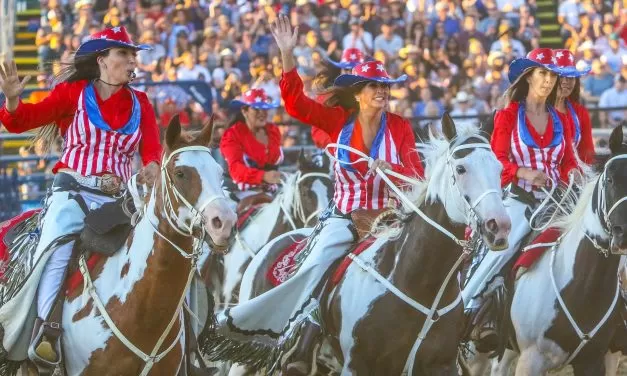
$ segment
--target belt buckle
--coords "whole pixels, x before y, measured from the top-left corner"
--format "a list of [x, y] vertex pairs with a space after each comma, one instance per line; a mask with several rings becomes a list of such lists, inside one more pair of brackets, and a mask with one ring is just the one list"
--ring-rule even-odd
[[105, 175], [100, 178], [101, 179], [100, 184], [100, 189], [103, 193], [107, 194], [112, 195], [119, 193], [120, 189], [120, 182], [121, 184], [120, 178], [114, 175]]

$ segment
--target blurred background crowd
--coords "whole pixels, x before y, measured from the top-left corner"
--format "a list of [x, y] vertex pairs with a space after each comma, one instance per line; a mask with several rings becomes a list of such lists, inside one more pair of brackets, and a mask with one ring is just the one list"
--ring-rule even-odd
[[[136, 42], [152, 45], [154, 50], [140, 52], [136, 82], [174, 82], [178, 80], [202, 80], [210, 85], [213, 96], [212, 110], [220, 120], [226, 121], [228, 102], [250, 87], [263, 87], [276, 102], [280, 100], [279, 81], [282, 70], [281, 63], [269, 26], [279, 13], [288, 14], [293, 25], [299, 27], [298, 45], [295, 51], [298, 61], [298, 70], [309, 96], [315, 96], [311, 81], [323, 67], [327, 58], [339, 61], [343, 48], [356, 47], [384, 63], [391, 75], [408, 74], [409, 80], [401, 86], [393, 87], [390, 110], [412, 119], [417, 130], [423, 129], [431, 120], [419, 118], [440, 116], [446, 109], [456, 116], [488, 115], [500, 106], [501, 96], [508, 84], [507, 75], [509, 61], [539, 46], [541, 36], [535, 0], [231, 0], [41, 0], [41, 20], [36, 39], [40, 60], [67, 63], [71, 55], [85, 38], [104, 27], [126, 26]], [[563, 46], [576, 54], [579, 65], [591, 64], [592, 73], [582, 79], [582, 98], [591, 110], [597, 107], [627, 107], [627, 0], [561, 0], [557, 5], [557, 20]], [[146, 88], [154, 103], [160, 125], [164, 128], [173, 114], [180, 114], [184, 125], [199, 127], [208, 115], [183, 89], [175, 84]], [[627, 120], [627, 110], [592, 112], [594, 127], [608, 128]], [[289, 146], [309, 143], [309, 129], [296, 126], [282, 126], [283, 144]], [[60, 64], [46, 66], [46, 73], [37, 77], [38, 84], [43, 90]], [[289, 124], [291, 120], [282, 109], [270, 113], [276, 124]], [[44, 91], [31, 93], [30, 101], [39, 101], [46, 95]], [[460, 121], [476, 123], [486, 118], [468, 118]]]

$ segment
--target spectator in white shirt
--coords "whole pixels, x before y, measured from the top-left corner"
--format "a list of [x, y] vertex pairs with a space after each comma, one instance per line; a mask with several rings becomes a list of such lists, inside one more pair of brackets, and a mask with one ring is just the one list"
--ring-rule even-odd
[[212, 78], [214, 86], [218, 89], [222, 89], [224, 87], [225, 81], [227, 77], [230, 73], [234, 73], [238, 75], [238, 77], [242, 78], [242, 74], [241, 70], [234, 66], [235, 64], [235, 56], [232, 50], [225, 48], [220, 53], [220, 66], [214, 69], [212, 74]]
[[204, 81], [209, 84], [211, 83], [211, 75], [207, 69], [197, 64], [196, 58], [189, 52], [182, 53], [181, 59], [183, 63], [178, 67], [177, 72], [177, 78], [180, 80], [200, 80]]
[[[623, 107], [627, 108], [627, 94], [626, 79], [621, 75], [619, 74], [615, 76], [614, 82], [614, 86], [603, 92], [600, 98], [598, 108], [614, 108]], [[627, 119], [627, 110], [621, 109], [622, 110], [606, 111], [600, 111], [599, 116], [602, 126], [606, 127], [613, 127], [620, 124]]]
[[351, 32], [343, 38], [343, 49], [352, 48], [357, 48], [369, 54], [373, 53], [373, 39], [372, 34], [364, 30], [363, 25], [361, 20], [357, 18], [352, 18], [349, 22]]
[[138, 52], [137, 58], [138, 68], [143, 71], [148, 72], [154, 72], [160, 59], [166, 56], [166, 51], [162, 44], [155, 43], [156, 41], [154, 32], [151, 30], [146, 30], [142, 35], [140, 39], [140, 43], [148, 45], [153, 48], [150, 50], [142, 50]]
[[580, 23], [579, 15], [585, 11], [579, 0], [565, 0], [559, 5], [558, 10], [558, 23], [561, 25], [567, 24], [575, 28], [575, 29], [579, 29]]

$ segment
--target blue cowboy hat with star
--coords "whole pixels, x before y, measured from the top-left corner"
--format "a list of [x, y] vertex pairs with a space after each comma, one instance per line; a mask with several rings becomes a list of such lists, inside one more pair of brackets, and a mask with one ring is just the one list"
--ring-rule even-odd
[[387, 72], [383, 63], [374, 59], [373, 61], [368, 61], [355, 66], [350, 74], [343, 74], [337, 77], [334, 82], [334, 86], [347, 87], [363, 82], [378, 82], [388, 84], [394, 84], [403, 82], [407, 79], [407, 75], [403, 75], [397, 78], [392, 78]]
[[151, 46], [143, 44], [137, 45], [133, 43], [126, 29], [122, 26], [112, 27], [91, 35], [88, 40], [81, 44], [76, 53], [76, 57], [79, 57], [93, 53], [104, 51], [111, 48], [127, 48], [135, 50], [152, 50]]

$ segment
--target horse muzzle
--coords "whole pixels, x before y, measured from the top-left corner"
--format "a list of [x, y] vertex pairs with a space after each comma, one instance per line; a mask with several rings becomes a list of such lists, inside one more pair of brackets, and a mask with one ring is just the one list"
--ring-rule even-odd
[[627, 236], [624, 230], [624, 226], [613, 226], [611, 231], [610, 250], [611, 254], [623, 255], [627, 255]]
[[483, 222], [481, 226], [481, 233], [488, 248], [492, 251], [503, 251], [509, 248], [508, 236], [511, 230], [511, 222], [508, 216], [503, 217], [496, 217]]

